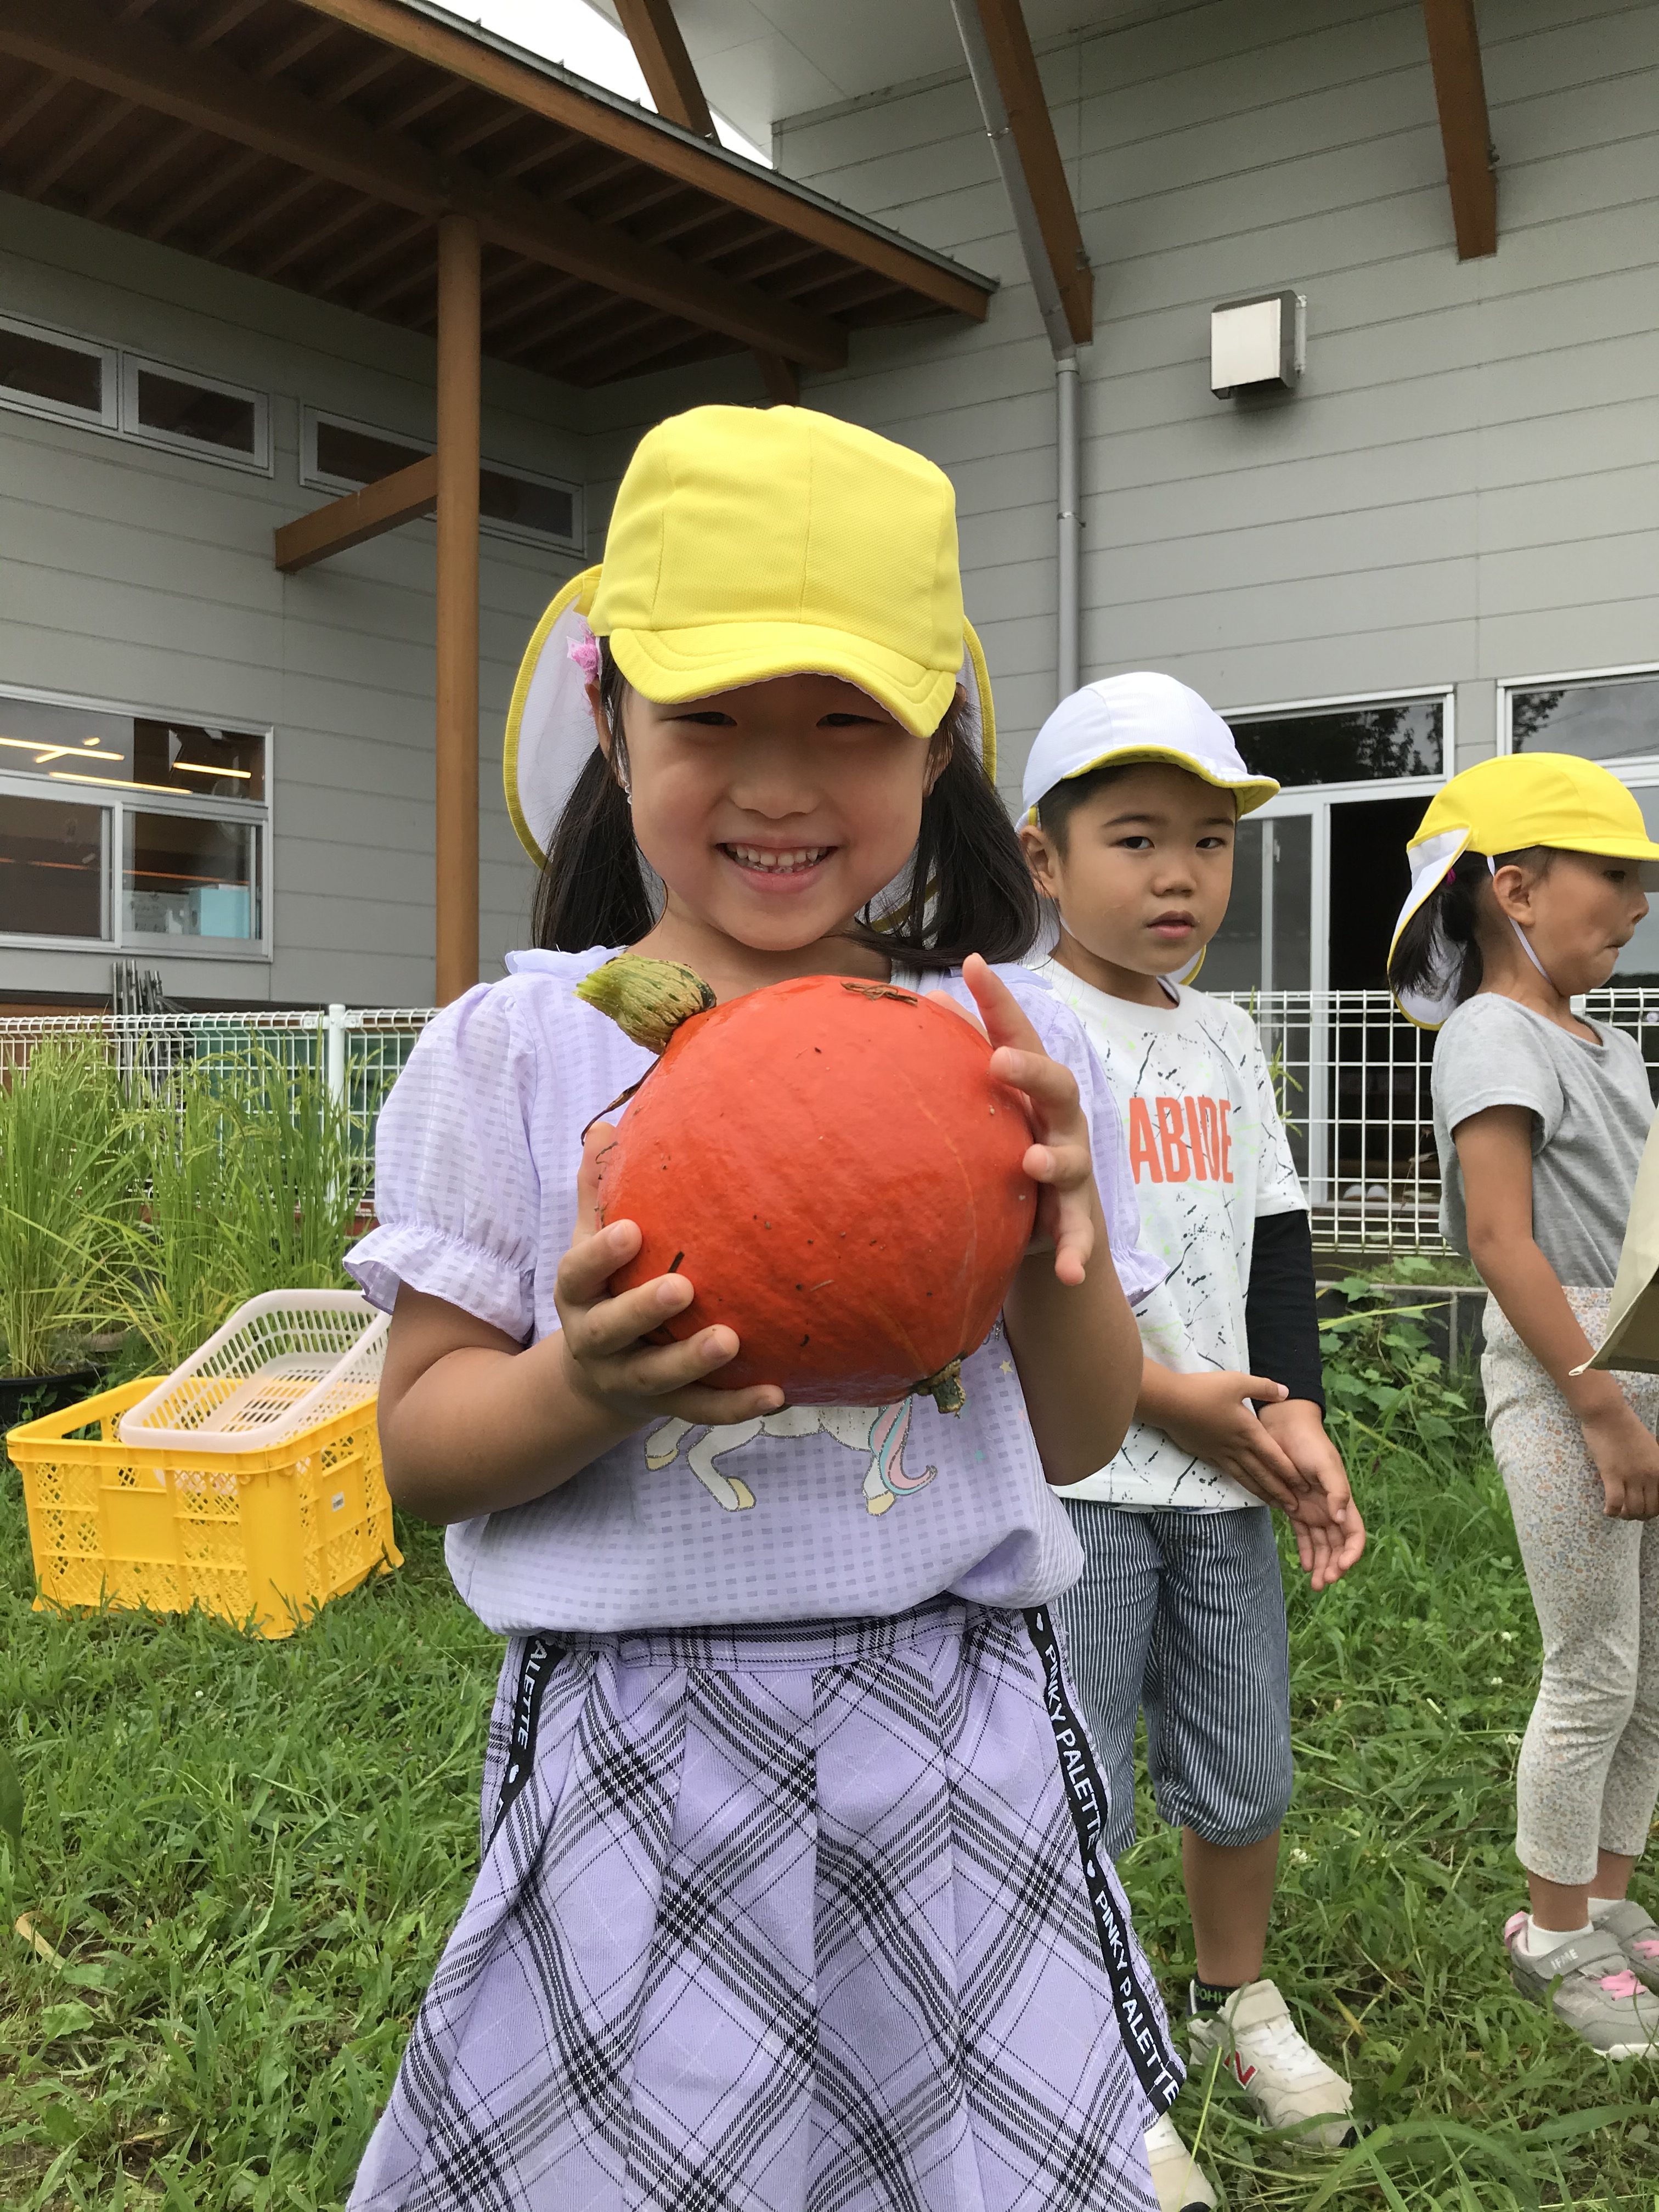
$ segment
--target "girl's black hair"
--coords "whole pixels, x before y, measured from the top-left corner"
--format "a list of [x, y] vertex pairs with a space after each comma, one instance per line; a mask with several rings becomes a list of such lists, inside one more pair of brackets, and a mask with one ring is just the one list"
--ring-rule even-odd
[[1396, 993], [1419, 990], [1436, 997], [1450, 975], [1455, 975], [1455, 1003], [1461, 1005], [1476, 994], [1484, 980], [1484, 964], [1476, 934], [1482, 886], [1490, 880], [1493, 868], [1512, 865], [1528, 867], [1547, 867], [1553, 848], [1536, 846], [1494, 855], [1489, 866], [1487, 856], [1465, 851], [1432, 892], [1418, 907], [1401, 932], [1388, 965], [1389, 981]]
[[[948, 754], [921, 810], [917, 841], [896, 919], [878, 928], [866, 908], [848, 932], [854, 939], [890, 956], [899, 965], [930, 969], [956, 968], [973, 951], [994, 963], [1018, 962], [1031, 947], [1039, 929], [1039, 896], [1012, 826], [971, 739], [967, 702], [958, 700], [947, 711], [934, 740]], [[624, 781], [628, 773], [621, 716], [626, 682], [602, 640], [599, 694], [614, 738], [611, 760], [595, 746], [559, 818], [536, 891], [532, 933], [538, 947], [572, 951], [635, 943], [653, 927], [657, 908], [635, 838]]]

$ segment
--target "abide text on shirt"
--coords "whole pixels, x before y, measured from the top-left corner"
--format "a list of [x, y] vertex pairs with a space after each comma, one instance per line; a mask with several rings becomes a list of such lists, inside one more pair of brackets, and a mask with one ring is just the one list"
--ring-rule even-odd
[[1158, 1096], [1151, 1099], [1133, 1094], [1127, 1101], [1129, 1154], [1135, 1182], [1212, 1182], [1231, 1185], [1233, 1182], [1230, 1121], [1232, 1101], [1208, 1096]]

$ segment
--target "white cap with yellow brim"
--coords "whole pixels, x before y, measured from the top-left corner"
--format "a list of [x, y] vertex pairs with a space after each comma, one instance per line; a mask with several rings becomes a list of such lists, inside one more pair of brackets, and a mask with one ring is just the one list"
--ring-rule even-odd
[[[1027, 823], [1036, 823], [1041, 801], [1059, 785], [1105, 769], [1145, 764], [1173, 766], [1233, 795], [1239, 817], [1263, 805], [1280, 791], [1276, 780], [1251, 774], [1240, 755], [1231, 728], [1198, 693], [1164, 673], [1138, 672], [1097, 681], [1066, 696], [1041, 726], [1028, 759], [1022, 790]], [[1202, 951], [1170, 981], [1190, 982], [1203, 963]]]
[[542, 862], [561, 811], [597, 741], [586, 693], [602, 637], [627, 682], [652, 701], [672, 704], [798, 672], [830, 675], [854, 684], [922, 739], [937, 729], [959, 687], [966, 693], [974, 745], [994, 774], [994, 723], [983, 654], [963, 614], [953, 489], [945, 473], [921, 456], [875, 434], [808, 409], [708, 406], [667, 419], [641, 440], [617, 492], [602, 564], [574, 576], [549, 606], [526, 652], [510, 708], [504, 763], [508, 808], [522, 843]]
[[[1650, 867], [1659, 863], [1659, 845], [1649, 836], [1639, 805], [1629, 789], [1601, 764], [1572, 756], [1541, 752], [1498, 756], [1479, 763], [1450, 779], [1432, 799], [1407, 850], [1412, 887], [1396, 922], [1389, 946], [1389, 966], [1405, 927], [1467, 851], [1491, 858], [1539, 847], [1626, 859]], [[1401, 1012], [1418, 1027], [1438, 1029], [1455, 1008], [1462, 955], [1437, 932], [1427, 979], [1413, 988], [1393, 992]]]
[[1036, 822], [1040, 803], [1056, 786], [1103, 768], [1148, 763], [1174, 766], [1234, 795], [1240, 816], [1267, 804], [1281, 788], [1273, 778], [1253, 775], [1243, 761], [1230, 726], [1194, 690], [1164, 673], [1139, 672], [1098, 680], [1066, 696], [1047, 719], [1033, 743], [1022, 787], [1027, 821]]

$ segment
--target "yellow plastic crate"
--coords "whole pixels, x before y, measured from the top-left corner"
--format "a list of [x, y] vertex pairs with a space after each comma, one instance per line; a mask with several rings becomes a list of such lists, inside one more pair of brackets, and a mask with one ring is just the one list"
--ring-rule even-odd
[[[7, 1452], [21, 1474], [42, 1605], [138, 1607], [180, 1612], [197, 1605], [272, 1638], [285, 1638], [327, 1601], [403, 1563], [394, 1541], [373, 1397], [267, 1449], [230, 1452], [129, 1445], [117, 1440], [118, 1417], [156, 1387], [157, 1376], [133, 1382], [8, 1432]], [[71, 1434], [96, 1424], [97, 1438]]]

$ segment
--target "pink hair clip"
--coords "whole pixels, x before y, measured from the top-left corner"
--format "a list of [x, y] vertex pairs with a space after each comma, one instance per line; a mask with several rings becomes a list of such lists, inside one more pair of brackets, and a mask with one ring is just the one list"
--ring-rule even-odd
[[580, 635], [570, 639], [567, 649], [568, 659], [580, 669], [588, 683], [597, 682], [599, 675], [600, 659], [599, 642], [590, 629], [583, 623]]

